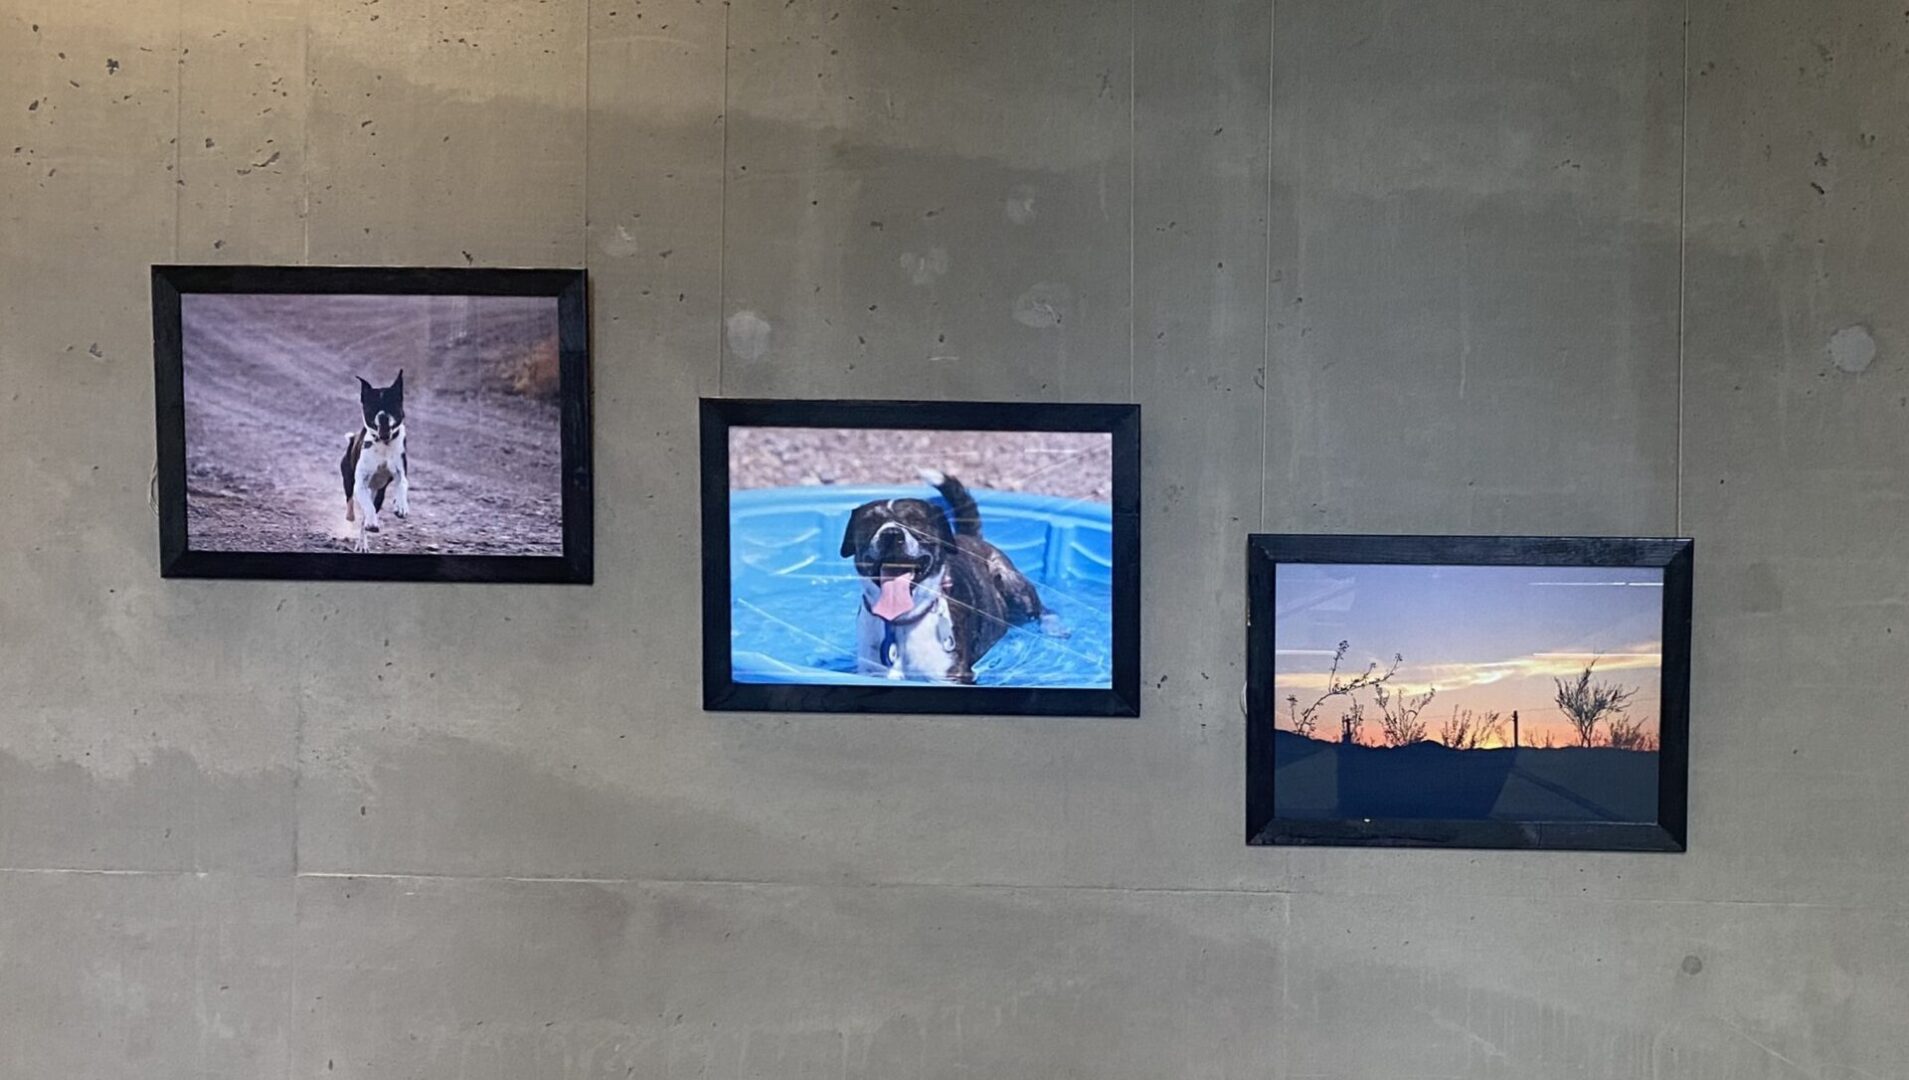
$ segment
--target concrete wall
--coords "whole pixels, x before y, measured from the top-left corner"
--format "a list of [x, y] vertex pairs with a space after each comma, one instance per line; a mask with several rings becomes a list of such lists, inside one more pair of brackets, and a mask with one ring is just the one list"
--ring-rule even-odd
[[[1900, 4], [1774, 0], [1170, 0], [831, 4], [787, 0], [0, 0], [0, 1021], [0, 1077], [15, 1078], [1073, 1078], [1420, 1077], [1878, 1080], [1909, 1076], [1909, 589], [1903, 579], [1909, 452], [1909, 215], [1909, 23]], [[1241, 537], [1254, 529], [1689, 533], [1699, 538], [1690, 854], [1669, 857], [1246, 849], [1241, 845]], [[695, 397], [698, 393], [1140, 400], [1147, 417], [1145, 718], [1137, 722], [702, 714], [698, 707]], [[599, 583], [591, 589], [162, 582], [155, 575], [147, 264], [172, 261], [588, 265], [595, 282]]]

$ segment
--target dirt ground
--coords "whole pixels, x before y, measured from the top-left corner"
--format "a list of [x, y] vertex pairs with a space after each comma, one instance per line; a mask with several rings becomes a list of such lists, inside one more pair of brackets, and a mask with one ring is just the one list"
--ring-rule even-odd
[[382, 533], [371, 536], [371, 553], [561, 554], [560, 414], [537, 373], [555, 365], [557, 309], [551, 298], [198, 295], [185, 297], [184, 332], [188, 542], [194, 550], [320, 552], [352, 550], [339, 465], [349, 435], [361, 424], [357, 376], [383, 387], [403, 368], [412, 514], [401, 521], [386, 507]]
[[987, 432], [759, 427], [731, 429], [730, 475], [732, 489], [832, 484], [919, 484], [918, 470], [928, 468], [955, 475], [968, 485], [985, 489], [1034, 493], [1099, 502], [1112, 501], [1112, 441], [1110, 435], [1087, 433]]

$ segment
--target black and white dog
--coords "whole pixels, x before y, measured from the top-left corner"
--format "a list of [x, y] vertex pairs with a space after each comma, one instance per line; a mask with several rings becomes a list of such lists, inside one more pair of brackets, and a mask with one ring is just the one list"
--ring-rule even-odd
[[380, 515], [388, 492], [392, 495], [392, 511], [401, 519], [409, 514], [403, 375], [402, 369], [389, 387], [378, 388], [359, 377], [362, 425], [349, 439], [340, 467], [346, 504], [346, 520], [358, 524], [353, 550], [361, 553], [369, 550], [367, 534], [381, 531]]
[[938, 489], [952, 510], [953, 522], [940, 506], [923, 499], [900, 498], [868, 502], [853, 510], [843, 537], [841, 556], [852, 559], [863, 586], [857, 625], [857, 671], [896, 680], [911, 679], [973, 684], [975, 664], [1015, 625], [1037, 622], [1051, 636], [1063, 634], [1058, 618], [1047, 611], [1036, 589], [1005, 554], [983, 538], [978, 504], [957, 478], [925, 469], [921, 478]]

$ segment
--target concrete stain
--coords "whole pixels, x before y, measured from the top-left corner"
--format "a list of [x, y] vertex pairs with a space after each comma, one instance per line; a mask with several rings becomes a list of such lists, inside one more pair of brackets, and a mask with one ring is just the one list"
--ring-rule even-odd
[[1071, 291], [1064, 285], [1042, 282], [1026, 290], [1015, 302], [1013, 313], [1014, 320], [1023, 325], [1039, 329], [1058, 327], [1064, 322], [1066, 312], [1072, 301]]
[[772, 326], [769, 322], [754, 312], [745, 310], [734, 313], [725, 320], [726, 341], [731, 352], [740, 358], [749, 361], [759, 360], [769, 351]]
[[1869, 329], [1860, 323], [1839, 330], [1831, 336], [1827, 346], [1827, 351], [1832, 363], [1838, 370], [1850, 374], [1860, 374], [1868, 370], [1877, 355], [1878, 347]]
[[606, 230], [599, 242], [599, 247], [605, 254], [617, 259], [628, 258], [638, 253], [640, 246], [637, 234], [627, 225], [619, 224], [610, 230]]
[[948, 272], [952, 261], [944, 248], [937, 246], [922, 254], [904, 251], [899, 260], [902, 269], [907, 273], [912, 284], [919, 286], [929, 285]]
[[1031, 186], [1023, 184], [1013, 188], [1007, 197], [1005, 211], [1007, 219], [1012, 223], [1018, 225], [1027, 225], [1036, 218], [1035, 191]]

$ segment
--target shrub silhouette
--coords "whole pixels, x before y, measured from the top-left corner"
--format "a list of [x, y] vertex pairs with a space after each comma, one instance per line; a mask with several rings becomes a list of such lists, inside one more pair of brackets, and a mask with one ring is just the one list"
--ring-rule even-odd
[[1632, 719], [1626, 716], [1613, 716], [1609, 724], [1604, 743], [1607, 747], [1623, 750], [1653, 750], [1657, 748], [1654, 734], [1645, 732], [1645, 719]]
[[1436, 694], [1436, 687], [1416, 697], [1409, 697], [1402, 692], [1393, 695], [1383, 683], [1373, 686], [1374, 699], [1381, 715], [1382, 738], [1387, 746], [1398, 747], [1410, 745], [1425, 740], [1427, 725], [1419, 716]]
[[1587, 665], [1575, 680], [1554, 679], [1556, 686], [1556, 702], [1579, 737], [1581, 747], [1595, 746], [1598, 725], [1608, 716], [1616, 722], [1638, 690], [1612, 682], [1593, 680], [1594, 661]]
[[1460, 710], [1455, 704], [1452, 717], [1441, 725], [1439, 741], [1450, 748], [1465, 750], [1478, 749], [1484, 744], [1497, 738], [1502, 728], [1502, 714], [1496, 711], [1476, 714], [1471, 710]]

